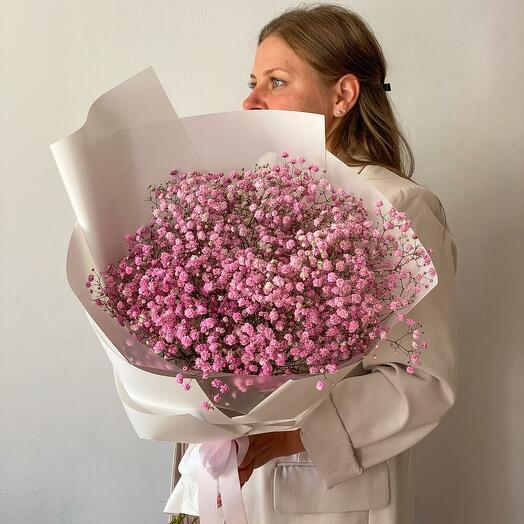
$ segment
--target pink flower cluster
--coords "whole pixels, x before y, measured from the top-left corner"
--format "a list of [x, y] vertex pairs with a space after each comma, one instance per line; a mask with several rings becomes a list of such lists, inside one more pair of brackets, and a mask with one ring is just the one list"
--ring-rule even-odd
[[[431, 266], [429, 255], [415, 237], [407, 238], [411, 222], [395, 208], [383, 215], [379, 200], [371, 217], [359, 199], [314, 176], [320, 169], [315, 163], [303, 168], [303, 156], [280, 165], [255, 166], [255, 170], [232, 171], [228, 174], [172, 171], [170, 181], [149, 188], [153, 211], [149, 224], [124, 237], [128, 244], [128, 255], [115, 265], [109, 264], [100, 276], [89, 275], [86, 286], [98, 289], [97, 302], [151, 350], [187, 370], [200, 371], [204, 379], [213, 373], [268, 375], [302, 373], [335, 373], [340, 364], [365, 352], [373, 339], [386, 339], [388, 328], [382, 325], [389, 316], [407, 306], [426, 280], [435, 274], [432, 267], [415, 278], [404, 266], [412, 260]], [[411, 349], [390, 341], [409, 356], [407, 372], [412, 373], [419, 362], [419, 351], [428, 345], [420, 341], [421, 329], [410, 330], [413, 340]], [[227, 385], [214, 378], [215, 402], [227, 391]], [[397, 227], [402, 233], [400, 244], [391, 232]], [[190, 387], [181, 374], [176, 377], [186, 390]], [[411, 328], [417, 323], [409, 318], [405, 323]], [[321, 390], [325, 383], [320, 379], [316, 387]]]

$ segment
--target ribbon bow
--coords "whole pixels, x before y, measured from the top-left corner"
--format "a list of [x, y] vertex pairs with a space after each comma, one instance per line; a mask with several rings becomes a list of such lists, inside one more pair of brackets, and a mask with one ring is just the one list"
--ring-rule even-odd
[[238, 472], [238, 468], [245, 456], [249, 445], [249, 439], [246, 435], [232, 440], [215, 441], [202, 443], [199, 450], [201, 461], [198, 484], [198, 497], [200, 520], [201, 524], [223, 524], [219, 519], [216, 499], [219, 490], [221, 494], [223, 514], [227, 524], [248, 524], [242, 497]]

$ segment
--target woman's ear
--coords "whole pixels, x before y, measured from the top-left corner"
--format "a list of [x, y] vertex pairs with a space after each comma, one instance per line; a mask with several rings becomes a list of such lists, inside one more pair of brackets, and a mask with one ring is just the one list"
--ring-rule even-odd
[[360, 90], [360, 83], [358, 78], [353, 74], [349, 73], [341, 77], [333, 86], [334, 92], [333, 114], [340, 116], [336, 111], [340, 111], [344, 114], [348, 112], [355, 104], [358, 98]]

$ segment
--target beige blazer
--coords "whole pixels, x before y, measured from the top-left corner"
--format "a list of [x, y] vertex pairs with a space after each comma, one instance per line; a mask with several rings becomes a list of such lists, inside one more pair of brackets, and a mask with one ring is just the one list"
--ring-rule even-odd
[[[396, 353], [386, 341], [380, 341], [376, 359], [368, 355], [363, 362], [364, 374], [342, 380], [326, 400], [306, 418], [301, 426], [301, 436], [306, 452], [276, 459], [257, 469], [242, 490], [250, 524], [411, 524], [414, 488], [410, 481], [411, 448], [433, 430], [455, 401], [457, 390], [457, 375], [454, 315], [457, 259], [456, 248], [449, 229], [443, 230], [444, 219], [435, 193], [380, 166], [369, 165], [355, 169], [380, 191], [398, 209], [406, 213], [425, 248], [433, 248], [432, 260], [438, 273], [438, 284], [407, 316], [422, 322], [423, 338], [430, 345], [421, 351], [421, 364], [412, 376], [406, 372], [407, 358], [402, 352]], [[387, 336], [392, 339], [405, 333], [406, 324], [397, 324]]]

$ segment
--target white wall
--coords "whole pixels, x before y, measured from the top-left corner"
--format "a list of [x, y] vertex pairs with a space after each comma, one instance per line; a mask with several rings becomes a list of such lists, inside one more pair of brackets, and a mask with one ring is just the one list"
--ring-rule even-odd
[[[83, 125], [90, 104], [102, 93], [152, 64], [181, 116], [241, 109], [254, 54], [257, 30], [292, 1], [248, 1], [114, 0], [108, 1], [0, 0], [0, 336], [0, 522], [14, 524], [36, 521], [43, 524], [166, 523], [162, 510], [169, 494], [171, 444], [137, 439], [115, 392], [110, 364], [65, 278], [66, 249], [75, 218], [48, 146]], [[496, 524], [524, 522], [524, 392], [522, 339], [523, 279], [517, 268], [523, 265], [523, 156], [524, 5], [521, 1], [451, 0], [397, 1], [360, 0], [343, 3], [363, 15], [374, 28], [388, 58], [392, 98], [409, 135], [417, 160], [415, 179], [438, 193], [446, 209], [459, 252], [460, 385], [458, 401], [436, 430], [417, 445], [414, 459], [418, 524]]]

